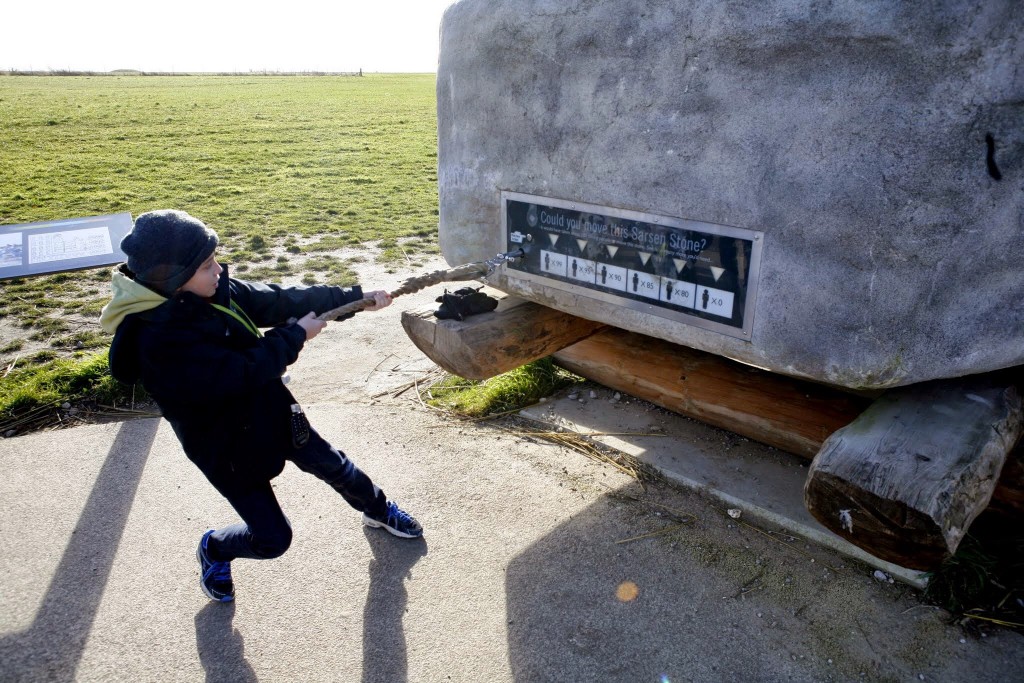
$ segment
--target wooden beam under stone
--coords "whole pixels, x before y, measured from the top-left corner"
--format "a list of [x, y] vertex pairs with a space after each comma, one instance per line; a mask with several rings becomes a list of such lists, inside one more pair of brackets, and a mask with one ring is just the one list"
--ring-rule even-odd
[[814, 383], [798, 380], [748, 366], [722, 357], [643, 335], [609, 327], [555, 354], [556, 362], [570, 371], [609, 387], [651, 402], [664, 408], [808, 458], [813, 457], [828, 436], [851, 421], [870, 404], [870, 399]]
[[408, 336], [421, 351], [446, 371], [463, 378], [477, 380], [486, 379], [548, 356], [604, 327], [602, 323], [584, 319], [516, 297], [505, 297], [501, 292], [490, 292], [500, 297], [497, 310], [468, 317], [464, 320], [439, 320], [432, 314], [436, 307], [418, 312], [402, 312], [402, 324]]
[[813, 460], [804, 501], [823, 525], [877, 557], [911, 568], [930, 569], [954, 551], [976, 514], [987, 508], [1015, 520], [1024, 514], [1024, 445], [1006, 457], [1022, 432], [1021, 401], [1011, 375], [1001, 381], [990, 376], [916, 385], [890, 391], [876, 399], [772, 373], [666, 341], [587, 321], [509, 296], [496, 311], [460, 321], [437, 321], [430, 311], [403, 314], [403, 326], [420, 349], [447, 371], [466, 378], [483, 379], [553, 353], [559, 365], [591, 380], [682, 414]]
[[[805, 504], [814, 517], [837, 534], [879, 558], [913, 569], [929, 570], [954, 553], [975, 517], [988, 507], [1008, 455], [1021, 435], [1024, 420], [1020, 396], [1012, 381], [1004, 381], [996, 374], [920, 383], [886, 392], [853, 422], [830, 436], [812, 462], [805, 487]], [[1002, 492], [1013, 506], [1020, 482], [1007, 481]]]

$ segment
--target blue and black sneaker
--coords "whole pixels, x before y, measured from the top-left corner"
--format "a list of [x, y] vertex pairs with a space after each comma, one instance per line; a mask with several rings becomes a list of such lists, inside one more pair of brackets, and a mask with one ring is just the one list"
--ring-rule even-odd
[[423, 534], [423, 528], [412, 516], [402, 510], [393, 502], [388, 502], [384, 518], [375, 519], [364, 513], [363, 518], [363, 524], [375, 528], [383, 528], [390, 533], [401, 538], [420, 538]]
[[197, 558], [200, 564], [201, 572], [201, 586], [204, 593], [212, 600], [222, 602], [229, 602], [234, 600], [234, 588], [232, 579], [230, 562], [218, 561], [212, 561], [207, 554], [207, 547], [208, 539], [215, 532], [211, 530], [204, 534], [197, 549]]

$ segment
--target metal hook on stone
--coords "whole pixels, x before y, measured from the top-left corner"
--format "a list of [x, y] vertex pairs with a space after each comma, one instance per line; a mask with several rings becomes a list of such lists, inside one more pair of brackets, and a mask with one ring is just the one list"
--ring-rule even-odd
[[483, 263], [487, 265], [487, 272], [485, 277], [489, 277], [497, 267], [503, 263], [509, 262], [513, 262], [518, 258], [526, 256], [526, 251], [523, 246], [511, 251], [497, 254]]

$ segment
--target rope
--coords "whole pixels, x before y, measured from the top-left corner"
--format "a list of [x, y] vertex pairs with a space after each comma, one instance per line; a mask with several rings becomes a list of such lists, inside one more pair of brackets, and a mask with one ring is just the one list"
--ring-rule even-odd
[[[486, 261], [462, 265], [452, 269], [435, 271], [418, 276], [411, 277], [406, 280], [396, 289], [389, 293], [393, 298], [416, 292], [430, 286], [444, 282], [472, 280], [487, 275], [490, 267]], [[376, 302], [371, 296], [360, 300], [351, 302], [318, 315], [316, 319], [322, 321], [332, 321], [340, 317], [363, 310]]]

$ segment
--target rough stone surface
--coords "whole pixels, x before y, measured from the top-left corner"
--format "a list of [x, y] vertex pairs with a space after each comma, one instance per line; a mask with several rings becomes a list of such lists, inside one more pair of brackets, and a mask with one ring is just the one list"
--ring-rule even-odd
[[564, 310], [785, 373], [855, 388], [880, 388], [1024, 364], [1024, 276], [1019, 265], [1024, 246], [1024, 15], [1017, 0], [918, 3], [781, 1], [763, 2], [596, 0], [462, 0], [447, 10], [442, 25], [438, 82], [441, 251], [451, 265], [488, 257], [501, 250], [501, 189], [759, 230], [766, 234], [751, 342], [501, 276], [496, 286]]

